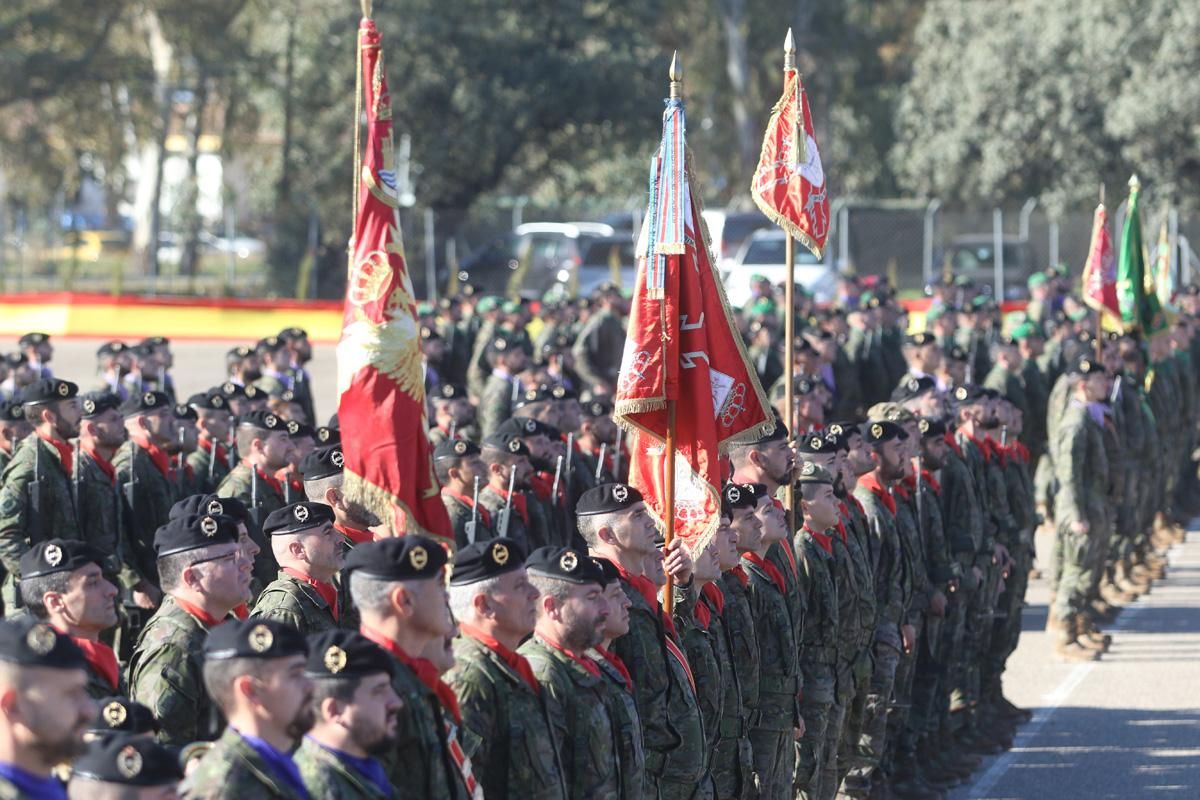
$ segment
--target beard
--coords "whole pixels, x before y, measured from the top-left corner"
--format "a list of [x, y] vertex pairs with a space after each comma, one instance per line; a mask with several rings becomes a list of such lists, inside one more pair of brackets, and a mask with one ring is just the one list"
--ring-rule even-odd
[[352, 501], [345, 501], [346, 507], [345, 513], [348, 518], [358, 524], [365, 528], [373, 527], [379, 525], [381, 521], [375, 514], [360, 503]]
[[72, 424], [68, 422], [60, 416], [55, 420], [55, 431], [58, 436], [65, 440], [73, 438], [79, 435], [79, 422]]
[[989, 430], [1001, 427], [999, 417], [989, 416], [981, 422], [982, 427]]
[[835, 474], [832, 487], [833, 489], [834, 495], [840, 499], [844, 499], [847, 493], [845, 483], [840, 471]]
[[297, 742], [315, 725], [316, 713], [312, 705], [310, 696], [302, 705], [300, 709], [289, 723], [285, 731], [289, 738]]
[[[354, 741], [370, 756], [377, 757], [385, 755], [394, 748], [397, 740], [394, 723], [398, 715], [392, 712], [387, 718], [382, 730], [368, 729], [366, 725], [360, 723], [351, 728], [350, 733]], [[389, 728], [394, 732], [388, 733]]]
[[582, 618], [577, 617], [567, 622], [563, 644], [567, 645], [576, 652], [581, 652], [600, 643], [603, 637], [603, 631], [594, 624]]

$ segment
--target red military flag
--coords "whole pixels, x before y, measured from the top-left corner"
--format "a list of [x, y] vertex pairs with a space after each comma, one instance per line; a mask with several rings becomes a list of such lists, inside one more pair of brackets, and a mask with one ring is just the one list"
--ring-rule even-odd
[[1095, 209], [1093, 229], [1087, 259], [1081, 276], [1083, 297], [1086, 304], [1100, 313], [1108, 323], [1120, 327], [1122, 319], [1120, 305], [1117, 292], [1117, 279], [1116, 260], [1111, 238], [1107, 226], [1107, 211], [1102, 203]]
[[820, 258], [830, 229], [830, 212], [827, 186], [807, 99], [800, 76], [794, 68], [785, 71], [785, 88], [782, 96], [773, 109], [765, 134], [758, 166], [752, 180], [751, 193], [756, 204], [765, 215]]
[[367, 136], [361, 172], [341, 340], [337, 350], [340, 420], [345, 472], [344, 491], [350, 501], [361, 503], [392, 528], [393, 534], [416, 533], [432, 534], [453, 541], [452, 528], [438, 492], [427, 435], [424, 371], [420, 350], [415, 296], [407, 268], [399, 222], [393, 159], [392, 114], [381, 47], [381, 36], [372, 20], [363, 18], [359, 31]]
[[[704, 543], [715, 532], [719, 522], [720, 454], [737, 441], [752, 439], [773, 428], [774, 419], [755, 372], [750, 367], [711, 258], [709, 243], [687, 165], [684, 107], [679, 99], [670, 99], [664, 116], [662, 141], [650, 168], [650, 201], [638, 246], [638, 269], [613, 418], [630, 432], [630, 483], [641, 492], [656, 523], [665, 528], [668, 513], [674, 514], [675, 532], [686, 541]], [[666, 507], [666, 447], [670, 401], [675, 401], [675, 489], [673, 510]]]

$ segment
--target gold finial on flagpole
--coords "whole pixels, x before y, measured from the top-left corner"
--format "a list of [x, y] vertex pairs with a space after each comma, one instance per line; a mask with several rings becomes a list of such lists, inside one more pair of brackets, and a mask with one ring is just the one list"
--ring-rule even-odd
[[784, 46], [784, 71], [791, 71], [795, 69], [796, 46], [792, 30], [789, 26], [786, 36]]
[[372, 0], [361, 0], [361, 8], [363, 17], [368, 19], [372, 17], [373, 5]]
[[669, 95], [670, 99], [679, 99], [683, 78], [683, 68], [679, 60], [678, 52], [674, 51], [669, 70], [669, 77], [670, 81], [669, 90]]

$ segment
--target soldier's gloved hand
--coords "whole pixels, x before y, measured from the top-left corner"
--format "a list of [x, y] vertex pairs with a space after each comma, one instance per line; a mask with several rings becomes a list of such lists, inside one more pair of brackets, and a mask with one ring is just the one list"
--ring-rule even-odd
[[693, 561], [690, 553], [683, 543], [681, 539], [675, 538], [665, 549], [663, 563], [664, 570], [679, 584], [688, 584], [691, 580], [693, 569]]

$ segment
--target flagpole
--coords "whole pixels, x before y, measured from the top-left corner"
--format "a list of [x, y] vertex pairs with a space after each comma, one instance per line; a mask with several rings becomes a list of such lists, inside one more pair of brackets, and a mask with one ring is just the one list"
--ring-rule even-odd
[[[1095, 358], [1098, 363], [1103, 363], [1102, 337], [1103, 333], [1103, 328], [1102, 324], [1103, 318], [1103, 311], [1095, 310], [1096, 315]], [[1105, 200], [1105, 184], [1101, 181], [1099, 192], [1099, 204], [1103, 207]]]
[[[794, 288], [795, 284], [795, 240], [787, 228], [780, 226], [785, 234], [785, 261], [786, 265], [785, 302], [785, 424], [790, 433], [794, 426], [795, 380], [794, 376], [795, 332]], [[789, 26], [784, 43], [784, 89], [786, 93], [789, 74], [796, 70], [795, 59], [796, 51], [792, 30]], [[789, 475], [785, 490], [785, 500], [789, 535], [795, 533], [795, 520], [794, 482]], [[799, 140], [793, 140], [792, 159], [798, 156], [800, 144]], [[798, 118], [798, 132], [793, 133], [794, 138], [803, 135], [804, 121]]]
[[[352, 215], [350, 250], [353, 251], [356, 232], [360, 189], [360, 179], [362, 166], [361, 157], [361, 127], [363, 89], [362, 80], [362, 33], [361, 28], [356, 31], [355, 105], [352, 129], [353, 133], [353, 144]], [[370, 19], [373, 11], [372, 0], [360, 0], [363, 19]]]
[[[664, 445], [664, 553], [668, 550], [674, 538], [675, 528], [674, 504], [675, 500], [676, 418], [676, 400], [669, 397], [666, 401], [667, 427]], [[683, 71], [676, 52], [673, 56], [669, 70], [669, 99], [680, 100]], [[665, 579], [662, 604], [665, 614], [669, 617], [673, 611], [673, 582], [671, 574], [664, 569]]]

